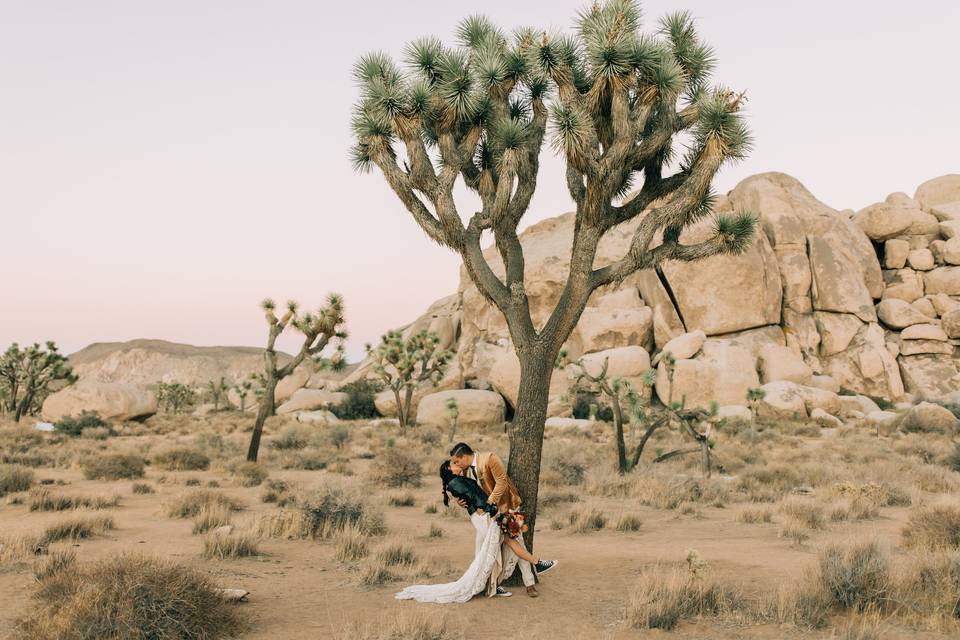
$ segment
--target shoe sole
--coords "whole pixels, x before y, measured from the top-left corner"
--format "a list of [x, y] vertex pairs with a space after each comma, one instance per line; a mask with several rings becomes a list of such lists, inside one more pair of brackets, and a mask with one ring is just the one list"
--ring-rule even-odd
[[553, 570], [559, 563], [559, 561], [554, 561], [552, 565], [546, 569], [542, 570], [543, 571], [538, 570], [537, 573], [538, 575], [542, 575], [547, 573]]
[[498, 593], [493, 597], [510, 597], [512, 596], [512, 592], [507, 592], [503, 593]]

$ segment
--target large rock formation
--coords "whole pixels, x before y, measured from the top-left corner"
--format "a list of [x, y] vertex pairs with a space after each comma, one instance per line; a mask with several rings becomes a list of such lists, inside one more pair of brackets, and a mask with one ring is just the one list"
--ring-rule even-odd
[[108, 383], [82, 380], [77, 383], [54, 393], [47, 397], [40, 412], [44, 420], [55, 422], [65, 417], [76, 416], [86, 411], [96, 412], [101, 418], [112, 420], [128, 420], [150, 416], [157, 412], [157, 398], [154, 393], [139, 385], [120, 383]]

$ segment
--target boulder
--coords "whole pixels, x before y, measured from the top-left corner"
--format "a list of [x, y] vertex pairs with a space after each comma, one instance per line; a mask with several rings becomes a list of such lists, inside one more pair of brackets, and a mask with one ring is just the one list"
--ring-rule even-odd
[[759, 380], [755, 367], [755, 358], [747, 348], [722, 342], [709, 342], [704, 344], [703, 351], [698, 358], [677, 360], [674, 368], [672, 389], [665, 363], [661, 362], [657, 368], [655, 389], [662, 403], [684, 399], [687, 407], [709, 409], [714, 401], [721, 405], [745, 403], [747, 389], [759, 386]]
[[832, 415], [838, 415], [842, 412], [838, 394], [831, 391], [805, 385], [797, 385], [797, 393], [804, 399], [805, 408], [809, 414], [814, 409], [821, 409]]
[[899, 366], [905, 390], [909, 393], [918, 396], [930, 398], [937, 398], [944, 397], [960, 388], [960, 374], [953, 358], [944, 354], [924, 354], [920, 355], [901, 355], [898, 359]]
[[292, 397], [295, 392], [303, 388], [310, 379], [313, 374], [313, 362], [301, 364], [288, 376], [279, 381], [275, 390], [275, 402], [279, 404], [283, 403]]
[[820, 426], [824, 428], [840, 428], [843, 426], [843, 422], [838, 418], [819, 408], [815, 408], [810, 413], [810, 418]]
[[158, 409], [157, 397], [153, 392], [142, 386], [133, 384], [100, 382], [82, 380], [50, 395], [45, 400], [41, 409], [42, 418], [49, 422], [56, 422], [66, 417], [78, 415], [86, 411], [97, 413], [102, 419], [122, 421], [148, 417], [156, 413]]
[[786, 346], [767, 345], [759, 352], [759, 370], [761, 383], [766, 383], [778, 380], [785, 380], [795, 382], [799, 384], [806, 384], [810, 382], [812, 375], [812, 371], [799, 355]]
[[724, 419], [736, 421], [752, 421], [753, 418], [751, 410], [746, 406], [738, 404], [732, 405], [723, 405], [718, 407], [716, 417], [719, 419]]
[[287, 401], [276, 407], [276, 414], [281, 415], [303, 411], [308, 411], [338, 405], [349, 399], [349, 394], [341, 392], [334, 392], [317, 389], [302, 388], [294, 392]]
[[879, 406], [872, 400], [866, 396], [858, 395], [838, 395], [841, 408], [841, 416], [847, 417], [856, 412], [866, 415], [880, 410]]
[[914, 199], [923, 210], [929, 211], [937, 205], [960, 201], [960, 174], [948, 174], [927, 181], [921, 184], [915, 192]]
[[631, 288], [624, 291], [608, 294], [600, 298], [596, 306], [588, 306], [581, 316], [576, 330], [580, 343], [580, 353], [588, 353], [631, 345], [638, 345], [648, 349], [653, 349], [653, 310], [641, 301], [636, 289]]
[[884, 436], [888, 436], [895, 432], [899, 419], [899, 415], [895, 412], [889, 411], [877, 410], [866, 415], [866, 421], [867, 425], [875, 429], [878, 435]]
[[932, 320], [938, 316], [936, 309], [928, 298], [924, 297], [916, 300], [911, 303], [911, 307]]
[[940, 250], [942, 257], [942, 262], [948, 265], [960, 265], [960, 236], [956, 236], [943, 243], [943, 244]]
[[960, 306], [942, 315], [941, 322], [941, 327], [948, 337], [952, 339], [960, 339]]
[[927, 296], [935, 310], [937, 317], [942, 317], [954, 310], [960, 308], [960, 303], [944, 293], [938, 293]]
[[913, 237], [925, 235], [930, 236], [935, 236], [939, 234], [939, 222], [938, 218], [931, 214], [915, 208], [911, 207], [906, 209], [910, 217], [911, 223], [905, 233]]
[[842, 387], [868, 396], [881, 397], [893, 400], [898, 399], [904, 392], [900, 371], [895, 358], [887, 348], [883, 329], [876, 323], [864, 324], [845, 350], [829, 356], [821, 356], [823, 372], [834, 378]]
[[592, 420], [553, 416], [546, 419], [545, 424], [545, 429], [566, 430], [575, 430], [583, 432], [589, 432], [598, 423]]
[[885, 325], [893, 329], [903, 329], [915, 324], [924, 324], [929, 322], [930, 318], [922, 314], [911, 307], [909, 303], [899, 299], [886, 298], [880, 301], [877, 305], [877, 312], [880, 320]]
[[687, 359], [691, 358], [698, 353], [703, 345], [706, 338], [705, 332], [699, 329], [688, 333], [685, 333], [672, 339], [664, 345], [660, 352], [653, 359], [651, 364], [657, 365], [661, 359], [664, 353], [670, 353], [675, 360]]
[[952, 355], [954, 350], [953, 346], [948, 343], [937, 340], [901, 340], [899, 347], [899, 356], [909, 356], [921, 354], [937, 354]]
[[835, 394], [839, 394], [841, 388], [838, 382], [833, 377], [824, 375], [813, 375], [807, 386], [808, 386], [830, 392]]
[[906, 411], [899, 423], [900, 429], [906, 432], [934, 432], [952, 434], [958, 423], [957, 419], [952, 412], [940, 405], [929, 402], [921, 402]]
[[960, 236], [960, 220], [948, 220], [939, 223], [939, 231], [941, 236], [946, 239], [951, 239]]
[[821, 355], [828, 356], [845, 351], [853, 339], [865, 324], [856, 315], [824, 312], [816, 312], [814, 316], [821, 339], [820, 346]]
[[[494, 389], [502, 395], [512, 408], [516, 408], [520, 379], [520, 363], [512, 347], [508, 347], [495, 350], [496, 355], [493, 364], [489, 369], [488, 380]], [[571, 409], [570, 404], [566, 397], [571, 381], [567, 373], [559, 371], [554, 371], [551, 380], [549, 392], [548, 416], [569, 416]], [[621, 363], [619, 358], [611, 358], [611, 371]], [[594, 358], [599, 354], [589, 354], [588, 358]], [[631, 351], [638, 358], [643, 358], [635, 351]], [[646, 354], [642, 348], [635, 347]], [[647, 363], [649, 368], [649, 356], [647, 356]], [[637, 391], [643, 391], [638, 386]], [[637, 364], [638, 368], [642, 361]]]
[[586, 372], [592, 376], [598, 376], [602, 371], [605, 362], [607, 366], [607, 375], [610, 379], [618, 377], [630, 380], [638, 378], [651, 368], [650, 356], [641, 346], [626, 346], [583, 355], [581, 361]]
[[314, 411], [301, 411], [294, 414], [295, 419], [299, 422], [309, 424], [328, 426], [339, 424], [341, 420], [331, 412], [327, 410], [316, 410]]
[[498, 392], [462, 389], [439, 392], [425, 395], [421, 400], [418, 406], [416, 417], [418, 424], [448, 428], [453, 424], [447, 404], [451, 399], [456, 401], [458, 413], [457, 422], [458, 426], [469, 430], [502, 425], [505, 419], [505, 403], [503, 398]]
[[928, 294], [944, 293], [948, 295], [960, 295], [960, 266], [948, 266], [944, 267], [940, 267], [924, 273], [923, 276], [925, 291]]
[[929, 249], [917, 249], [909, 252], [907, 262], [909, 267], [918, 271], [928, 271], [934, 268], [935, 264], [934, 257]]
[[885, 202], [871, 205], [860, 210], [852, 219], [870, 239], [876, 241], [883, 241], [894, 238], [903, 233], [911, 226], [911, 219], [905, 207], [891, 204]]
[[765, 384], [761, 387], [765, 393], [764, 398], [758, 402], [757, 412], [759, 417], [778, 419], [799, 419], [808, 417], [804, 400], [800, 393], [799, 386], [795, 382], [777, 381]]
[[884, 267], [888, 269], [900, 269], [904, 267], [910, 250], [909, 242], [902, 239], [895, 238], [887, 240], [884, 244]]
[[828, 236], [809, 236], [808, 247], [812, 276], [811, 292], [814, 310], [853, 314], [865, 321], [876, 321], [876, 316], [872, 295], [864, 281], [862, 273], [851, 257], [844, 252], [837, 250], [837, 242]]
[[947, 341], [948, 337], [941, 327], [933, 324], [916, 324], [908, 327], [903, 330], [900, 335], [901, 340], [930, 340]]

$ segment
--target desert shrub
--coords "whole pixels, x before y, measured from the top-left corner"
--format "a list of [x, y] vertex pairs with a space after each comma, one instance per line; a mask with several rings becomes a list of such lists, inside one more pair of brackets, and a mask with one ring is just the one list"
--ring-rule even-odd
[[68, 564], [61, 570], [48, 573], [40, 583], [32, 608], [18, 624], [13, 636], [15, 640], [94, 640], [109, 638], [131, 640], [167, 639], [172, 640], [204, 639], [211, 640], [234, 637], [247, 628], [239, 609], [226, 603], [214, 584], [200, 571], [156, 558], [134, 555], [123, 555], [88, 564]]
[[100, 479], [105, 480], [138, 479], [144, 477], [144, 461], [140, 456], [133, 454], [108, 454], [91, 457], [80, 464], [85, 478], [93, 480]]
[[364, 531], [354, 526], [345, 526], [335, 535], [335, 556], [340, 562], [352, 563], [362, 559], [369, 555], [369, 550], [367, 540], [368, 537]]
[[642, 525], [642, 521], [639, 516], [628, 514], [623, 514], [618, 520], [616, 526], [616, 530], [622, 532], [634, 532], [639, 530]]
[[41, 552], [46, 544], [44, 541], [34, 536], [17, 535], [17, 536], [0, 535], [0, 566], [4, 563], [25, 561]]
[[821, 552], [818, 563], [818, 577], [819, 583], [833, 605], [843, 609], [862, 611], [881, 606], [886, 598], [890, 585], [887, 561], [875, 541], [853, 543], [847, 546], [831, 545]]
[[202, 510], [210, 510], [217, 506], [232, 511], [242, 510], [242, 505], [236, 500], [220, 492], [202, 489], [185, 493], [169, 500], [165, 506], [167, 516], [173, 518], [192, 518], [198, 516]]
[[202, 506], [199, 512], [194, 518], [194, 523], [192, 533], [196, 535], [230, 524], [232, 516], [232, 511], [228, 506], [221, 504], [210, 504]]
[[245, 461], [232, 464], [228, 470], [235, 476], [243, 487], [251, 487], [260, 485], [268, 476], [269, 472], [263, 467], [255, 462]]
[[896, 565], [893, 572], [893, 593], [891, 598], [900, 608], [899, 614], [908, 620], [921, 618], [917, 622], [929, 624], [932, 618], [947, 621], [953, 630], [960, 621], [960, 555], [954, 552], [922, 552], [910, 554]]
[[[379, 616], [375, 620], [363, 623], [355, 622], [347, 625], [335, 635], [335, 640], [453, 640], [461, 635], [447, 631], [445, 618], [429, 613], [405, 609], [393, 614]], [[379, 578], [369, 582], [361, 580], [367, 586], [373, 586], [385, 583], [393, 579], [389, 574], [376, 576], [376, 569], [371, 566], [370, 577]]]
[[343, 425], [336, 425], [328, 431], [328, 436], [330, 443], [337, 449], [341, 449], [352, 439], [352, 433], [351, 429]]
[[359, 420], [370, 419], [380, 417], [374, 402], [375, 395], [384, 389], [382, 383], [369, 380], [358, 380], [342, 386], [337, 390], [348, 394], [348, 398], [339, 405], [331, 407], [332, 413], [342, 420]]
[[566, 459], [555, 459], [550, 463], [550, 468], [558, 474], [563, 484], [570, 485], [579, 485], [583, 483], [586, 471], [586, 465], [578, 461]]
[[768, 523], [772, 522], [773, 511], [768, 507], [746, 507], [737, 513], [735, 520], [738, 522], [751, 524], [762, 523]]
[[594, 419], [607, 422], [613, 422], [613, 410], [608, 404], [600, 401], [600, 395], [592, 392], [580, 390], [574, 395], [572, 406], [572, 414], [574, 418], [583, 419]]
[[147, 483], [133, 483], [132, 488], [132, 493], [144, 495], [145, 494], [152, 494], [156, 492], [153, 486]]
[[399, 540], [388, 543], [377, 552], [377, 560], [384, 566], [392, 567], [403, 566], [409, 567], [415, 564], [417, 560], [417, 556], [409, 545]]
[[300, 450], [288, 451], [280, 458], [280, 465], [282, 469], [315, 470], [326, 469], [329, 458], [323, 451], [311, 448]]
[[380, 486], [395, 487], [402, 487], [406, 486], [419, 487], [421, 483], [422, 470], [419, 457], [410, 452], [396, 448], [389, 448], [375, 460], [375, 465], [372, 469], [370, 478], [372, 482]]
[[305, 448], [309, 443], [311, 430], [301, 425], [287, 425], [274, 437], [269, 441], [268, 446], [274, 449], [281, 450], [296, 450]]
[[104, 420], [95, 412], [84, 411], [77, 416], [64, 417], [59, 421], [54, 424], [55, 429], [59, 432], [72, 437], [80, 437], [86, 429], [107, 429], [108, 435], [110, 432], [110, 423]]
[[37, 581], [41, 583], [50, 577], [60, 572], [73, 570], [76, 564], [76, 553], [72, 550], [56, 550], [45, 556], [41, 556], [34, 568], [34, 576]]
[[27, 468], [18, 465], [4, 464], [0, 466], [0, 496], [21, 491], [25, 491], [31, 487], [34, 477], [33, 471]]
[[960, 549], [960, 507], [944, 505], [917, 510], [911, 513], [902, 531], [902, 535], [905, 546], [932, 549]]
[[65, 539], [75, 540], [89, 538], [114, 528], [113, 518], [105, 516], [97, 516], [95, 517], [74, 517], [52, 524], [46, 528], [42, 537], [45, 543], [50, 543]]
[[[374, 587], [379, 586], [397, 580], [397, 576], [395, 575], [385, 567], [377, 562], [367, 564], [362, 568], [359, 579], [361, 586]], [[406, 636], [393, 636], [399, 638]]]
[[201, 482], [198, 478], [189, 478], [184, 481], [185, 486], [189, 487], [193, 487], [200, 486]]
[[802, 499], [797, 498], [784, 501], [780, 506], [780, 511], [797, 522], [810, 529], [816, 530], [824, 528], [826, 520], [824, 506]]
[[709, 576], [698, 576], [688, 571], [675, 568], [667, 571], [661, 569], [649, 570], [642, 573], [630, 597], [627, 608], [628, 623], [634, 628], [672, 630], [679, 620], [709, 616], [717, 617], [742, 607], [742, 597], [737, 589], [724, 584]]
[[389, 496], [388, 503], [390, 506], [401, 507], [411, 507], [415, 505], [415, 496], [411, 493], [404, 494], [396, 494]]
[[440, 538], [444, 536], [444, 529], [435, 524], [431, 524], [428, 532], [427, 537], [432, 538]]
[[801, 545], [808, 540], [810, 536], [809, 529], [804, 522], [798, 520], [792, 517], [786, 517], [780, 525], [778, 532], [779, 537], [791, 540], [796, 545]]
[[607, 517], [601, 512], [595, 509], [579, 509], [572, 512], [569, 516], [569, 525], [571, 530], [577, 533], [587, 533], [601, 530], [607, 525]]
[[198, 450], [185, 447], [179, 447], [162, 452], [153, 457], [152, 464], [161, 469], [169, 471], [185, 471], [206, 470], [209, 466], [210, 462], [210, 458]]
[[438, 511], [438, 507], [436, 503], [429, 503], [423, 509], [424, 513], [429, 514], [436, 514]]
[[443, 441], [444, 435], [443, 431], [438, 427], [422, 426], [418, 428], [417, 437], [425, 445], [432, 447], [436, 447]]
[[551, 491], [545, 493], [538, 499], [538, 508], [550, 508], [562, 504], [579, 502], [580, 498], [578, 494], [573, 492], [565, 492]]
[[960, 443], [954, 444], [954, 450], [949, 454], [945, 460], [945, 465], [954, 472], [960, 472]]
[[103, 496], [81, 496], [56, 493], [45, 487], [40, 487], [32, 491], [28, 497], [28, 504], [30, 511], [58, 511], [81, 508], [102, 509], [116, 507], [119, 503], [119, 496], [115, 495], [109, 497]]
[[296, 503], [296, 498], [291, 492], [291, 488], [289, 483], [283, 480], [273, 479], [268, 479], [265, 484], [264, 490], [261, 494], [261, 500], [265, 503], [274, 503], [281, 507], [291, 505]]
[[102, 427], [92, 427], [83, 429], [80, 437], [93, 440], [105, 440], [114, 434], [110, 428]]
[[914, 471], [914, 481], [919, 489], [933, 493], [951, 493], [960, 490], [960, 476], [956, 473], [945, 468], [928, 465], [924, 465]]
[[376, 535], [385, 532], [385, 526], [382, 515], [374, 509], [366, 497], [355, 490], [331, 484], [327, 484], [313, 491], [302, 498], [299, 509], [304, 517], [304, 537], [327, 538], [337, 533], [347, 526], [354, 526], [368, 535]]
[[223, 534], [212, 532], [204, 536], [202, 554], [204, 558], [221, 560], [255, 556], [261, 555], [258, 545], [258, 538], [250, 532]]

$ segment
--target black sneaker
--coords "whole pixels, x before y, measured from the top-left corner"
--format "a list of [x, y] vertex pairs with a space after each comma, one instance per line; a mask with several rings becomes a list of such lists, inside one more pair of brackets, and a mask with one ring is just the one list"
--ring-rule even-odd
[[554, 560], [538, 560], [535, 566], [535, 570], [537, 574], [544, 574], [548, 572], [557, 566], [558, 561]]
[[497, 586], [496, 590], [495, 597], [508, 597], [512, 596], [512, 593], [499, 586]]

